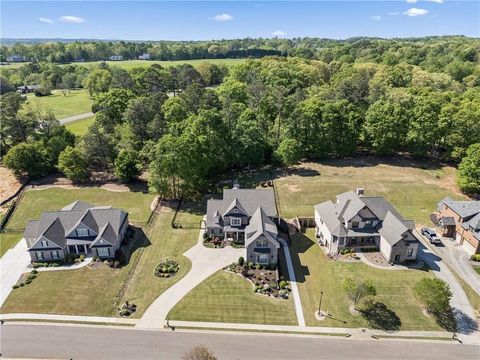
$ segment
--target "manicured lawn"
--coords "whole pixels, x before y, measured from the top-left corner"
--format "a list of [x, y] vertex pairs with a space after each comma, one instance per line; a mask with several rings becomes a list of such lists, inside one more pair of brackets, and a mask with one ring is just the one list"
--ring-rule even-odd
[[475, 266], [473, 267], [475, 271], [479, 274], [480, 274], [480, 266]]
[[28, 219], [39, 219], [42, 212], [47, 211], [58, 210], [76, 200], [81, 200], [96, 205], [110, 205], [114, 207], [122, 208], [129, 212], [129, 220], [137, 222], [146, 222], [151, 212], [150, 205], [155, 195], [138, 192], [117, 192], [96, 188], [66, 189], [57, 187], [53, 187], [42, 190], [29, 190], [24, 196], [7, 226], [7, 228], [14, 229], [24, 229]]
[[23, 233], [16, 233], [10, 234], [12, 233], [5, 234], [7, 233], [1, 233], [0, 236], [0, 258], [10, 249], [16, 246], [16, 245], [22, 237]]
[[296, 318], [292, 299], [284, 300], [271, 298], [253, 293], [251, 283], [237, 275], [221, 270], [210, 277], [194, 289], [175, 306], [168, 315], [168, 319], [175, 320], [220, 322], [289, 325], [296, 325]]
[[[368, 321], [360, 315], [355, 316], [350, 313], [349, 307], [352, 303], [348, 298], [343, 288], [343, 279], [348, 278], [373, 281], [377, 291], [376, 301], [385, 304], [401, 321], [400, 330], [441, 330], [439, 326], [430, 318], [425, 317], [422, 313], [422, 307], [414, 297], [412, 289], [415, 283], [424, 277], [432, 276], [428, 272], [420, 270], [392, 271], [376, 269], [362, 263], [349, 263], [337, 261], [329, 261], [324, 253], [313, 239], [313, 231], [308, 231], [307, 235], [298, 233], [292, 240], [292, 259], [295, 268], [305, 319], [308, 326], [359, 327], [369, 327]], [[321, 310], [328, 311], [335, 319], [328, 319], [322, 322], [315, 319], [314, 313], [318, 309], [320, 292], [324, 292]], [[388, 316], [387, 319], [391, 319], [395, 316]]]
[[72, 90], [66, 97], [58, 90], [53, 91], [51, 96], [38, 97], [33, 94], [28, 94], [27, 96], [29, 105], [30, 104], [34, 110], [38, 108], [44, 113], [50, 110], [53, 111], [57, 119], [60, 119], [71, 116], [84, 113], [91, 111], [91, 106], [92, 102], [87, 91], [83, 89], [78, 90]]
[[[116, 61], [105, 61], [110, 66], [117, 66], [124, 69], [129, 69], [134, 67], [149, 66], [154, 64], [158, 64], [164, 66], [173, 66], [183, 64], [189, 64], [195, 66], [199, 64], [207, 62], [212, 64], [233, 65], [239, 64], [245, 62], [247, 59], [197, 59], [193, 60], [166, 61], [146, 61], [138, 60]], [[93, 66], [98, 66], [99, 62], [94, 62], [76, 63], [79, 65], [83, 65], [88, 67]]]
[[66, 128], [76, 135], [81, 136], [86, 134], [88, 130], [88, 129], [93, 123], [95, 118], [94, 116], [85, 119], [79, 120], [65, 124]]
[[[198, 235], [198, 229], [171, 229], [170, 222], [174, 213], [171, 208], [163, 208], [153, 225], [145, 231], [147, 235], [140, 235], [137, 242], [133, 242], [136, 246], [128, 265], [120, 269], [113, 269], [106, 267], [96, 269], [84, 268], [76, 270], [39, 273], [37, 278], [29, 285], [12, 291], [0, 311], [6, 313], [26, 312], [100, 316], [118, 316], [117, 306], [128, 300], [138, 305], [137, 313], [133, 316], [139, 317], [154, 300], [159, 295], [189, 271], [191, 263], [181, 254], [196, 243]], [[163, 256], [177, 259], [180, 264], [180, 272], [175, 276], [169, 279], [161, 279], [153, 276], [154, 268]], [[199, 215], [192, 214], [192, 219], [200, 219]], [[143, 234], [141, 229], [138, 234]]]
[[285, 218], [292, 218], [296, 216], [314, 217], [314, 204], [329, 200], [334, 201], [337, 194], [363, 187], [367, 196], [383, 196], [392, 203], [402, 214], [405, 218], [415, 220], [417, 226], [424, 225], [431, 225], [429, 215], [435, 211], [437, 202], [446, 196], [454, 198], [462, 198], [456, 188], [456, 171], [453, 167], [445, 166], [432, 169], [422, 168], [422, 163], [416, 163], [405, 160], [393, 160], [385, 161], [381, 159], [372, 157], [366, 157], [348, 160], [334, 160], [317, 163], [305, 163], [295, 168], [290, 175], [282, 173], [277, 173], [280, 177], [275, 181], [280, 199], [281, 214]]
[[[166, 207], [162, 207], [162, 210], [155, 222], [146, 232], [151, 244], [145, 250], [138, 264], [130, 282], [126, 290], [123, 300], [129, 300], [140, 306], [134, 316], [139, 318], [151, 303], [162, 293], [188, 273], [191, 267], [190, 260], [182, 255], [187, 250], [196, 244], [198, 237], [199, 229], [174, 229], [170, 226], [174, 213], [174, 208]], [[154, 276], [154, 270], [162, 258], [172, 258], [178, 261], [180, 266], [179, 272], [174, 276], [170, 278], [161, 278]], [[198, 223], [200, 222], [202, 215], [191, 212], [182, 214], [182, 218]]]

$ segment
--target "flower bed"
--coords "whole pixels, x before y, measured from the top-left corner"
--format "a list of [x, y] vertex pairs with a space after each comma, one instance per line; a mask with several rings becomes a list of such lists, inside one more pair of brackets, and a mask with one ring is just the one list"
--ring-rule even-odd
[[179, 265], [177, 261], [172, 259], [163, 259], [156, 267], [154, 272], [155, 276], [160, 277], [170, 277], [176, 274], [179, 270]]
[[245, 248], [245, 245], [243, 244], [232, 242], [231, 245], [233, 248]]
[[260, 294], [279, 298], [288, 299], [291, 290], [287, 281], [284, 280], [283, 276], [279, 277], [277, 269], [275, 267], [271, 267], [250, 263], [241, 266], [237, 263], [234, 263], [224, 268], [224, 270], [233, 272], [241, 275], [252, 283], [254, 288], [254, 292]]
[[204, 239], [203, 243], [205, 247], [212, 248], [223, 248], [227, 245], [225, 241], [221, 235], [217, 236], [212, 236], [206, 233], [204, 233]]

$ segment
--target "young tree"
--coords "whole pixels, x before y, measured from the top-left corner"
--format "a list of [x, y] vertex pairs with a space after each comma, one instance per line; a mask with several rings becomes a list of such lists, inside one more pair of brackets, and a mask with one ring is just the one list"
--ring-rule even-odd
[[364, 299], [367, 297], [376, 295], [376, 291], [375, 287], [371, 281], [355, 281], [352, 279], [348, 278], [344, 280], [344, 289], [350, 299], [353, 303], [355, 309], [357, 309], [357, 305]]
[[19, 177], [23, 175], [27, 175], [33, 178], [48, 174], [50, 168], [45, 153], [45, 149], [41, 142], [34, 142], [30, 143], [20, 143], [11, 148], [3, 159], [3, 165], [11, 170], [15, 176]]
[[66, 177], [74, 182], [78, 182], [79, 183], [87, 181], [90, 177], [90, 173], [87, 162], [83, 154], [80, 149], [71, 146], [67, 146], [59, 155], [57, 167]]
[[297, 140], [290, 138], [286, 138], [281, 142], [279, 146], [275, 152], [276, 157], [285, 165], [290, 165], [294, 164], [300, 160], [301, 156], [301, 151], [300, 146]]
[[424, 278], [415, 284], [413, 291], [417, 298], [423, 303], [427, 310], [429, 312], [433, 314], [440, 314], [448, 312], [450, 308], [449, 304], [452, 294], [448, 284], [442, 280], [435, 278]]
[[217, 360], [213, 352], [206, 347], [204, 346], [196, 346], [187, 352], [182, 356], [182, 360]]
[[116, 159], [114, 164], [115, 168], [115, 174], [121, 182], [129, 182], [135, 180], [140, 174], [140, 168], [138, 163], [139, 155], [137, 151], [133, 150], [122, 149], [119, 153]]
[[460, 188], [464, 193], [471, 194], [480, 194], [480, 142], [472, 145], [467, 149], [465, 157], [462, 160], [458, 168], [458, 183]]

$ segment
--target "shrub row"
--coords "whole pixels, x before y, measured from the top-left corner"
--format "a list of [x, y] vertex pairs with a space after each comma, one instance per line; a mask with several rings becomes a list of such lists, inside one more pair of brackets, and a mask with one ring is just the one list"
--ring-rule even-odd
[[480, 254], [473, 254], [475, 255], [471, 255], [470, 259], [474, 261], [480, 261]]

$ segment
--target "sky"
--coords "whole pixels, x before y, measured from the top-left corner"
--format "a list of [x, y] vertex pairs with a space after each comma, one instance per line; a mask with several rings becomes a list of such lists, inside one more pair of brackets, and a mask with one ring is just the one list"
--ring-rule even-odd
[[135, 40], [202, 40], [253, 37], [316, 37], [342, 39], [359, 36], [385, 37], [417, 37], [431, 35], [463, 35], [480, 38], [480, 1], [433, 0], [343, 1], [200, 1], [41, 1], [1, 0], [1, 34], [2, 38], [81, 38]]

